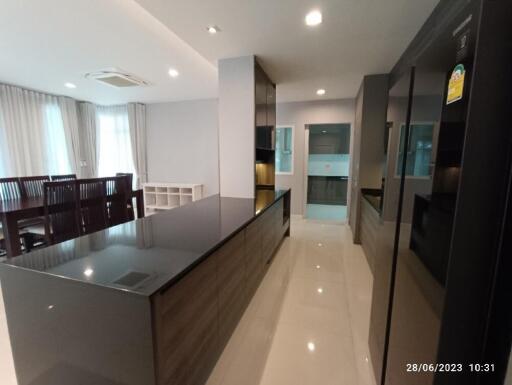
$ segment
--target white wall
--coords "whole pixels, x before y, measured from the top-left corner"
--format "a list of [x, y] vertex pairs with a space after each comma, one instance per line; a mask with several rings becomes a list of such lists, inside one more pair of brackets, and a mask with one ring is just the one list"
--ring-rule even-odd
[[219, 193], [218, 108], [218, 101], [214, 99], [188, 101], [151, 104], [147, 104], [147, 138], [148, 180], [152, 182], [162, 182], [199, 183], [204, 184], [204, 196]]
[[292, 188], [292, 197], [291, 208], [292, 214], [303, 215], [304, 194], [305, 182], [304, 172], [305, 138], [305, 126], [309, 124], [314, 124], [349, 123], [353, 126], [355, 111], [355, 99], [338, 99], [332, 100], [301, 102], [277, 103], [277, 125], [292, 125], [295, 127], [294, 138], [294, 175], [276, 175], [276, 186], [283, 188]]
[[231, 197], [253, 198], [255, 193], [255, 66], [255, 56], [238, 57], [220, 60], [218, 68], [219, 76], [219, 138], [220, 190], [221, 195]]

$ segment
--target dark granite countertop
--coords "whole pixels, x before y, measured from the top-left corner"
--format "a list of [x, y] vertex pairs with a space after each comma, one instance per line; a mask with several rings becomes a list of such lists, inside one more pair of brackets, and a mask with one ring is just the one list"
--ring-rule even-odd
[[257, 199], [228, 198], [215, 195], [176, 209], [126, 223], [10, 259], [1, 264], [1, 268], [23, 268], [50, 275], [147, 296], [175, 282], [243, 227], [263, 212], [289, 190], [263, 190], [257, 192]]

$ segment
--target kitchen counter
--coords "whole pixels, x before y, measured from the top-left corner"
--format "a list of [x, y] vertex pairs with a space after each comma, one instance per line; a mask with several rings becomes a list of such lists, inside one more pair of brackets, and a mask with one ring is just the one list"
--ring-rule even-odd
[[258, 190], [256, 199], [227, 198], [216, 195], [185, 206], [133, 221], [7, 260], [4, 265], [5, 269], [22, 268], [37, 271], [46, 274], [142, 295], [151, 295], [163, 287], [171, 285], [208, 255], [221, 246], [235, 232], [259, 215], [288, 191], [282, 190]]
[[[225, 198], [217, 195], [171, 210], [140, 219], [10, 259], [0, 265], [0, 276], [13, 355], [19, 385], [67, 385], [78, 382], [99, 385], [204, 385], [251, 299], [271, 265], [281, 242], [290, 232], [290, 190], [258, 191], [256, 199]], [[285, 286], [285, 270], [276, 284], [275, 297]]]

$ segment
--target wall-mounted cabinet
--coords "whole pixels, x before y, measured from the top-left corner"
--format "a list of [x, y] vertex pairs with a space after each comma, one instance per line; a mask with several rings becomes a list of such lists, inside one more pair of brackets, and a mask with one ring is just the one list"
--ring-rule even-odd
[[276, 118], [276, 87], [257, 62], [255, 65], [255, 155], [256, 162], [255, 173], [256, 189], [274, 189], [275, 185], [275, 140]]

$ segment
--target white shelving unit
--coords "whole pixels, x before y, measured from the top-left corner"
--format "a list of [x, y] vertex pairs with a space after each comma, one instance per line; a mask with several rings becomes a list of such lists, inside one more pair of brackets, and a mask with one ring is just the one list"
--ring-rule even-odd
[[146, 216], [154, 214], [162, 210], [168, 210], [185, 205], [191, 202], [196, 201], [202, 198], [203, 190], [203, 185], [201, 184], [160, 183], [144, 183], [143, 188], [145, 211]]

